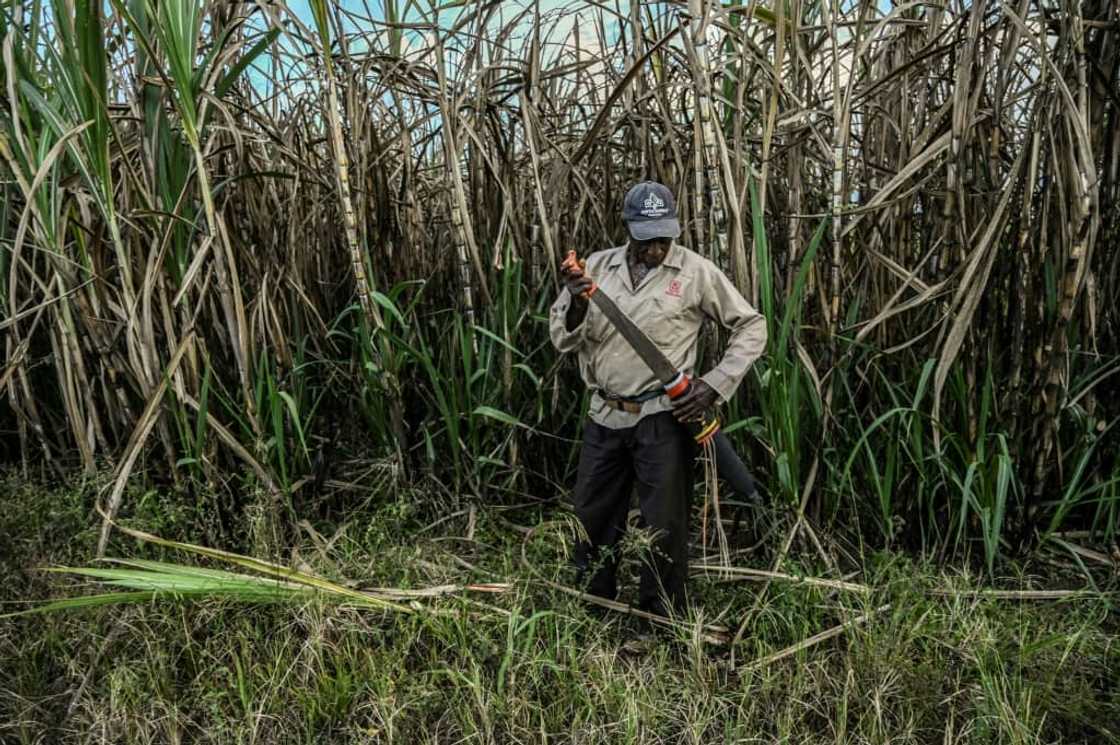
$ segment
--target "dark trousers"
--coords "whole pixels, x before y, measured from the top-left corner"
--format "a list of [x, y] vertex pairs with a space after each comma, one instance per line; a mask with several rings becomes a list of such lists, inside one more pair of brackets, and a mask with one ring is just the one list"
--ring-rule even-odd
[[574, 561], [589, 593], [613, 599], [617, 592], [618, 545], [625, 533], [631, 492], [635, 485], [644, 524], [654, 532], [652, 553], [643, 564], [639, 593], [639, 607], [664, 614], [663, 596], [674, 610], [683, 611], [687, 573], [688, 524], [693, 483], [691, 466], [694, 455], [694, 440], [669, 411], [644, 417], [636, 426], [623, 429], [610, 429], [589, 421], [585, 425], [573, 503], [574, 510], [589, 539], [576, 541]]

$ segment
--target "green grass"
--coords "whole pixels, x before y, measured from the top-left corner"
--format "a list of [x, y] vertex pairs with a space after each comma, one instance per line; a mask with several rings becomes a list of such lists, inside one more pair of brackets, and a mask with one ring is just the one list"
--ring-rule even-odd
[[[316, 524], [315, 531], [328, 540], [342, 529], [328, 550], [309, 537], [273, 560], [300, 564], [334, 581], [356, 580], [364, 587], [418, 588], [465, 581], [513, 583], [507, 593], [461, 593], [419, 601], [420, 612], [408, 614], [342, 605], [326, 594], [283, 601], [243, 603], [225, 598], [177, 599], [0, 619], [0, 740], [6, 743], [83, 742], [345, 743], [350, 742], [942, 742], [948, 730], [952, 742], [1105, 742], [1120, 735], [1120, 696], [1112, 676], [1120, 664], [1116, 617], [1109, 594], [1059, 601], [1014, 601], [974, 595], [982, 577], [965, 568], [939, 567], [886, 552], [868, 557], [857, 581], [874, 589], [868, 596], [775, 582], [731, 665], [727, 649], [698, 639], [696, 620], [733, 627], [754, 600], [758, 585], [693, 578], [694, 608], [684, 627], [641, 638], [633, 618], [592, 608], [536, 580], [564, 576], [564, 545], [570, 524], [560, 507], [479, 510], [470, 541], [465, 513], [424, 531], [437, 517], [405, 499], [380, 495], [342, 524]], [[90, 594], [88, 582], [31, 570], [47, 564], [88, 565], [96, 539], [88, 511], [98, 484], [44, 490], [9, 478], [2, 482], [8, 497], [0, 522], [5, 611], [26, 608], [26, 601]], [[219, 569], [224, 566], [116, 533], [110, 555]], [[831, 639], [767, 665], [753, 663], [850, 618], [889, 603], [891, 608]], [[1004, 587], [1080, 587], [1085, 579], [1025, 565], [996, 581]], [[820, 571], [795, 551], [782, 570], [810, 575]], [[156, 525], [151, 516], [135, 513], [128, 522], [143, 528]], [[527, 539], [512, 525], [542, 526]], [[763, 557], [746, 557], [739, 564], [760, 569]], [[189, 519], [160, 527], [189, 532]], [[631, 552], [625, 565], [633, 576], [639, 557]]]

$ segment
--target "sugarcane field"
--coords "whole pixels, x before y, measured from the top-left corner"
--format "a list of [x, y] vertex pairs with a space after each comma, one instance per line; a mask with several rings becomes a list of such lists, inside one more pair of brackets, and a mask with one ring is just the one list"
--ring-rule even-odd
[[1120, 743], [1120, 2], [1114, 0], [0, 0], [0, 743], [18, 745], [470, 743], [676, 743], [983, 744]]

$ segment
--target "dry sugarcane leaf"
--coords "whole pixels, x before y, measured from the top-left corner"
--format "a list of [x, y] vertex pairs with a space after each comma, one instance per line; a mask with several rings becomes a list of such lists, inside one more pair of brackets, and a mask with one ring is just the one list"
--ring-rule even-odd
[[181, 359], [195, 339], [194, 332], [189, 332], [182, 340], [169, 361], [161, 381], [150, 395], [147, 404], [134, 429], [115, 477], [108, 501], [103, 512], [103, 520], [96, 554], [99, 558], [103, 556], [106, 547], [113, 518], [118, 510], [123, 492], [133, 467], [143, 445], [159, 417], [159, 408], [168, 382], [177, 368]]
[[596, 142], [596, 138], [609, 117], [611, 109], [617, 100], [627, 89], [629, 85], [640, 73], [646, 63], [657, 50], [664, 46], [675, 36], [680, 32], [679, 26], [668, 32], [648, 48], [642, 56], [633, 62], [607, 97], [596, 118], [592, 124], [584, 134], [579, 145], [571, 158], [570, 164], [573, 168]]
[[[941, 395], [945, 382], [971, 324], [973, 315], [985, 291], [987, 280], [999, 248], [996, 238], [1001, 234], [1007, 222], [1006, 209], [1015, 191], [1013, 187], [1019, 175], [1023, 161], [1023, 151], [1020, 152], [1003, 185], [1003, 194], [994, 212], [990, 217], [986, 228], [971, 256], [960, 282], [954, 304], [958, 307], [939, 356], [934, 376], [933, 417], [936, 422], [939, 418]], [[934, 428], [935, 442], [939, 445], [940, 428]]]

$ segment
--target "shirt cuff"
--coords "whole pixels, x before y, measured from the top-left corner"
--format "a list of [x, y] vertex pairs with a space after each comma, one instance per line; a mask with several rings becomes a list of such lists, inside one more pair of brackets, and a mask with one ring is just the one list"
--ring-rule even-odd
[[717, 392], [721, 403], [725, 403], [731, 398], [735, 391], [736, 387], [736, 383], [733, 379], [717, 368], [715, 368], [700, 377], [707, 385]]
[[566, 317], [571, 301], [570, 297], [565, 301], [552, 308], [554, 316], [552, 323], [554, 345], [561, 353], [574, 351], [581, 346], [586, 336], [587, 320], [585, 316], [573, 330], [568, 331], [566, 327]]

